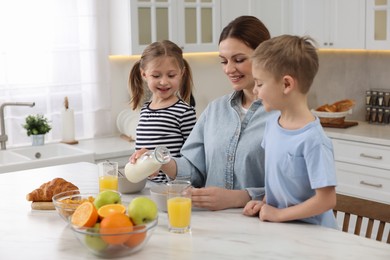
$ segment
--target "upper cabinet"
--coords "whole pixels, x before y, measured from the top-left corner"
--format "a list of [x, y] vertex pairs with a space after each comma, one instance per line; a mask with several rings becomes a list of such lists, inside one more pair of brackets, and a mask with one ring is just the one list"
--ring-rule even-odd
[[298, 0], [294, 2], [293, 11], [294, 15], [293, 22], [293, 33], [299, 35], [308, 35], [315, 39], [320, 48], [328, 48], [361, 49], [365, 49], [365, 0]]
[[292, 32], [292, 21], [293, 15], [291, 10], [293, 2], [289, 0], [239, 0], [241, 1], [233, 0], [223, 0], [221, 3], [221, 30], [231, 21], [237, 17], [243, 15], [251, 15], [256, 17], [260, 19], [266, 26], [270, 32], [271, 37], [283, 34], [287, 34]]
[[220, 0], [110, 0], [110, 11], [111, 55], [126, 55], [141, 54], [145, 47], [153, 42], [168, 39], [176, 43], [182, 48], [184, 52], [196, 52], [217, 51], [217, 47], [220, 30]]
[[366, 13], [367, 28], [366, 37], [366, 48], [371, 49], [390, 50], [390, 0], [367, 0]]

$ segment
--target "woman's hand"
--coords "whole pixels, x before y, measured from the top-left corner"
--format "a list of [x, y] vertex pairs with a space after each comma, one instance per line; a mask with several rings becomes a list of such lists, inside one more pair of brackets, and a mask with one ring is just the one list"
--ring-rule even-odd
[[259, 215], [260, 217], [259, 213], [264, 205], [265, 205], [263, 201], [251, 200], [245, 206], [243, 210], [243, 214], [247, 216], [255, 216]]
[[208, 187], [204, 188], [192, 188], [192, 200], [193, 206], [210, 210], [220, 210], [224, 209], [231, 208], [243, 207], [250, 199], [250, 197], [246, 190], [229, 190], [217, 187]]

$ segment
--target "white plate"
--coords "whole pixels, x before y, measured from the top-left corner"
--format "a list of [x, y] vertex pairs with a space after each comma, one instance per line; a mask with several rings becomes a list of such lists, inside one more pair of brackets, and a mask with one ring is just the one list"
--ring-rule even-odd
[[124, 134], [124, 121], [129, 113], [131, 112], [131, 109], [125, 109], [123, 110], [118, 114], [116, 124], [117, 122], [117, 127], [120, 133]]
[[352, 114], [352, 109], [349, 110], [344, 112], [329, 112], [317, 111], [313, 109], [312, 108], [311, 112], [318, 117], [325, 118], [340, 118], [344, 117], [349, 114]]
[[134, 139], [136, 138], [136, 130], [139, 120], [139, 115], [138, 111], [132, 111], [132, 113], [127, 115], [127, 116], [124, 122], [123, 129], [124, 132], [122, 133]]

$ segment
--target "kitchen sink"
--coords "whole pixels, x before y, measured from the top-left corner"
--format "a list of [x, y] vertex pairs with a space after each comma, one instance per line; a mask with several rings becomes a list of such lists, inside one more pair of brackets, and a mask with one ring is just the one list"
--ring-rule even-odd
[[61, 143], [53, 143], [51, 144], [47, 144], [40, 146], [33, 146], [10, 149], [1, 151], [0, 156], [0, 173], [16, 171], [35, 168], [64, 164], [78, 162], [89, 162], [94, 163], [94, 152], [84, 150]]
[[6, 164], [19, 163], [25, 161], [29, 161], [29, 159], [25, 157], [14, 153], [10, 153], [10, 152], [5, 150], [1, 150], [0, 153], [0, 166]]
[[60, 157], [62, 158], [66, 157], [79, 156], [85, 154], [85, 151], [65, 144], [59, 143], [54, 144], [50, 144], [39, 146], [34, 146], [9, 150], [11, 152], [22, 156], [27, 157], [31, 160], [40, 160], [51, 159]]

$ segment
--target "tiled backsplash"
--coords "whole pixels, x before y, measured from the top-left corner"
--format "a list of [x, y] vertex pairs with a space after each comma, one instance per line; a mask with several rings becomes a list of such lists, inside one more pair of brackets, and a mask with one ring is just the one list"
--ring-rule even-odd
[[347, 116], [347, 119], [354, 120], [364, 121], [366, 116], [366, 91], [372, 89], [379, 89], [390, 91], [390, 52], [378, 51], [327, 51], [319, 51], [320, 65], [319, 71], [313, 83], [312, 89], [309, 95], [309, 105], [312, 109], [322, 104], [331, 103], [343, 99], [354, 99], [356, 103], [352, 114]]

